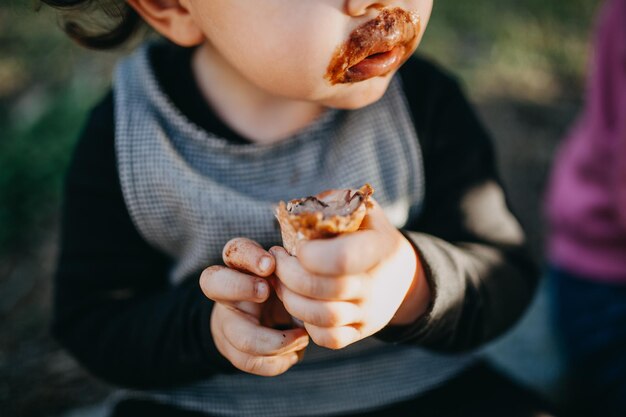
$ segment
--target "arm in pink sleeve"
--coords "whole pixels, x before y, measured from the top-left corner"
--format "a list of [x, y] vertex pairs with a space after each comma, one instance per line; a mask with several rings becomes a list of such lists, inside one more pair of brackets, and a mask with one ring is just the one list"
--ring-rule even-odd
[[616, 116], [617, 124], [616, 129], [617, 153], [615, 161], [616, 165], [616, 185], [617, 209], [619, 221], [626, 232], [626, 0], [613, 0], [615, 4], [613, 6], [617, 9], [611, 21], [614, 31], [615, 58], [613, 72], [614, 70], [615, 84], [614, 89], [617, 93], [617, 103]]
[[587, 110], [592, 134], [598, 138], [611, 152], [613, 165], [609, 188], [613, 189], [619, 224], [626, 228], [626, 0], [607, 0], [597, 22], [589, 87], [587, 98]]

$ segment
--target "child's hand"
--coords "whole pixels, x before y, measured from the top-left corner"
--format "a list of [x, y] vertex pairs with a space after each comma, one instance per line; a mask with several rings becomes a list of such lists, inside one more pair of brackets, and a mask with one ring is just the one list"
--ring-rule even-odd
[[299, 360], [299, 352], [305, 348], [309, 340], [304, 329], [278, 330], [271, 328], [282, 323], [290, 323], [291, 319], [278, 299], [270, 293], [270, 286], [265, 278], [274, 273], [275, 259], [257, 243], [246, 238], [236, 238], [226, 244], [223, 251], [223, 261], [229, 267], [219, 266], [212, 266], [204, 270], [200, 278], [200, 283], [203, 293], [215, 302], [211, 318], [211, 332], [217, 349], [237, 368], [249, 373], [265, 376], [274, 376], [285, 372]]
[[321, 346], [333, 349], [339, 349], [373, 334], [389, 324], [402, 325], [410, 324], [426, 311], [430, 300], [430, 292], [418, 257], [410, 242], [389, 222], [380, 206], [375, 204], [364, 220], [361, 230], [335, 238], [306, 241], [298, 247], [297, 258], [290, 256], [281, 246], [269, 249], [276, 259], [276, 275], [279, 279], [275, 284], [277, 294], [290, 314], [303, 321], [306, 329], [315, 343]]

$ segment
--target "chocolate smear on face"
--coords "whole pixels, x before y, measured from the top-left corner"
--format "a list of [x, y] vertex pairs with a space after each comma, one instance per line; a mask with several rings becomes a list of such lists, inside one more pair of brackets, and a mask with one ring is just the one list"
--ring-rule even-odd
[[398, 65], [394, 65], [394, 69], [407, 60], [414, 48], [420, 32], [420, 22], [419, 17], [416, 13], [407, 11], [401, 8], [394, 8], [390, 9], [383, 9], [378, 16], [353, 30], [348, 39], [343, 45], [339, 46], [328, 67], [325, 77], [331, 84], [359, 82], [370, 77], [365, 77], [357, 71], [351, 71], [351, 68], [372, 55], [386, 53], [397, 47], [404, 48], [403, 56]]

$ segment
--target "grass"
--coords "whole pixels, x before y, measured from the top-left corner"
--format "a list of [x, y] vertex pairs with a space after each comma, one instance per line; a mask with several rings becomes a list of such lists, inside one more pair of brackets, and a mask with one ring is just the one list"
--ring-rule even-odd
[[[57, 210], [63, 174], [70, 158], [70, 151], [78, 134], [84, 111], [93, 103], [93, 93], [77, 82], [53, 97], [54, 103], [47, 105], [35, 119], [28, 122], [10, 124], [2, 131], [7, 134], [0, 143], [0, 190], [2, 203], [0, 209], [0, 251], [6, 252], [13, 247], [23, 247], [28, 245], [36, 229], [41, 229], [41, 222]], [[45, 100], [39, 93], [30, 99], [34, 100]]]
[[69, 162], [71, 151], [87, 112], [107, 86], [111, 54], [98, 56], [94, 52], [83, 51], [70, 43], [58, 29], [55, 15], [46, 9], [36, 14], [34, 7], [14, 1], [0, 5], [0, 126], [0, 261], [10, 254], [27, 250], [36, 243], [48, 226], [49, 219], [58, 212], [63, 176]]
[[521, 2], [515, 0], [456, 2], [448, 0], [435, 2], [432, 19], [423, 42], [423, 51], [461, 75], [475, 97], [506, 95], [530, 100], [546, 102], [579, 93], [583, 83], [592, 18], [595, 14], [598, 2], [589, 0], [554, 1], [528, 0]]
[[[36, 1], [5, 0], [0, 7], [0, 260], [9, 253], [26, 248], [39, 238], [42, 225], [58, 211], [63, 173], [66, 169], [74, 142], [89, 109], [107, 87], [114, 54], [85, 51], [71, 44], [58, 29], [54, 14], [45, 9], [35, 14]], [[421, 49], [458, 74], [468, 87], [472, 97], [480, 99], [502, 95], [522, 100], [549, 102], [579, 94], [583, 80], [591, 18], [597, 6], [593, 0], [528, 0], [521, 2], [514, 0], [474, 0], [468, 3], [449, 0], [436, 0], [433, 16]]]

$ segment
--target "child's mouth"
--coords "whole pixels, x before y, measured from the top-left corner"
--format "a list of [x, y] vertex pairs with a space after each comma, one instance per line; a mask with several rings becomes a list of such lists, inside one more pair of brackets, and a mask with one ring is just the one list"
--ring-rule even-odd
[[399, 8], [392, 9], [385, 9], [375, 18], [356, 28], [350, 35], [347, 41], [338, 48], [328, 67], [325, 78], [332, 84], [358, 82], [374, 77], [386, 75], [399, 67], [409, 56], [416, 45], [420, 29], [419, 17], [415, 13]]
[[401, 64], [405, 53], [405, 47], [399, 45], [386, 52], [376, 53], [368, 56], [364, 59], [356, 64], [348, 68], [344, 76], [351, 81], [348, 82], [356, 82], [379, 76], [383, 76], [395, 69]]

